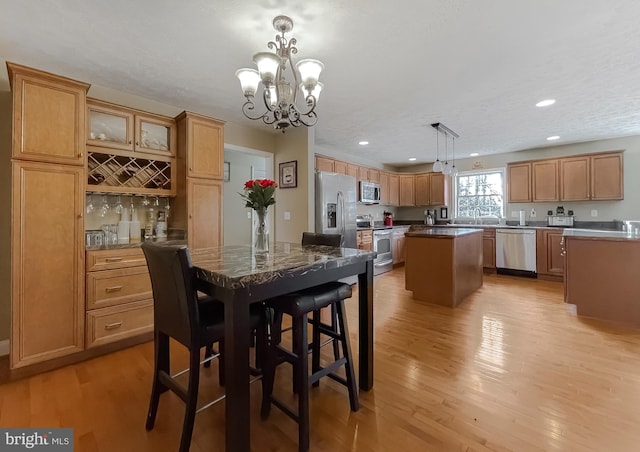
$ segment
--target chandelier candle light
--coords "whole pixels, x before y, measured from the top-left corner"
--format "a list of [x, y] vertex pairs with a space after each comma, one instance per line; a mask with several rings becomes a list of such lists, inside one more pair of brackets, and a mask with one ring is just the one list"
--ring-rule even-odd
[[239, 194], [245, 201], [245, 207], [249, 207], [256, 211], [255, 234], [254, 248], [256, 252], [268, 252], [269, 235], [266, 220], [267, 208], [275, 203], [274, 193], [278, 183], [269, 179], [256, 179], [254, 180], [248, 180], [244, 185], [244, 192]]
[[[441, 172], [446, 175], [450, 175], [454, 176], [459, 172], [455, 166], [455, 138], [459, 138], [459, 135], [441, 123], [432, 123], [431, 125], [436, 131], [436, 160], [433, 165], [433, 172]], [[440, 133], [443, 133], [445, 137], [445, 160], [444, 164], [438, 159], [439, 137]], [[450, 166], [447, 159], [448, 141], [448, 136], [452, 137], [453, 152], [452, 163], [454, 163]]]
[[[279, 34], [275, 36], [275, 41], [267, 42], [267, 47], [275, 52], [259, 52], [252, 57], [259, 70], [243, 68], [236, 71], [236, 75], [239, 79], [246, 101], [242, 107], [242, 111], [247, 118], [254, 120], [262, 119], [265, 124], [273, 124], [274, 128], [283, 132], [290, 126], [314, 126], [318, 120], [315, 110], [319, 95], [323, 87], [322, 83], [318, 82], [319, 76], [324, 67], [320, 61], [312, 59], [305, 59], [298, 61], [294, 68], [291, 56], [298, 52], [295, 38], [286, 39], [285, 34], [293, 30], [293, 20], [286, 16], [278, 16], [273, 19], [273, 26]], [[263, 114], [255, 113], [254, 97], [261, 81], [263, 86], [263, 98], [266, 110]], [[307, 112], [301, 112], [296, 105], [298, 87], [304, 97], [306, 104]], [[292, 84], [284, 78], [287, 64], [291, 68]]]

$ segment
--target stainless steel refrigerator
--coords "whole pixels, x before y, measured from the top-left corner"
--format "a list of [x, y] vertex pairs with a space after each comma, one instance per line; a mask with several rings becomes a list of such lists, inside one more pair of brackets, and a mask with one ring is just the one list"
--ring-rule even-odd
[[357, 205], [357, 185], [354, 177], [330, 172], [317, 172], [315, 182], [315, 233], [342, 234], [342, 247], [357, 248], [356, 227]]

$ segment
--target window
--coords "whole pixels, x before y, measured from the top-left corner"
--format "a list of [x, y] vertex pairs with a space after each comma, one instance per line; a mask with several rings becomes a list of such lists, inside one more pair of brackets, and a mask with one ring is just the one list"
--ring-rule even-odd
[[455, 217], [473, 217], [477, 214], [482, 215], [494, 215], [499, 217], [503, 217], [504, 207], [504, 169], [487, 170], [459, 173], [455, 179]]

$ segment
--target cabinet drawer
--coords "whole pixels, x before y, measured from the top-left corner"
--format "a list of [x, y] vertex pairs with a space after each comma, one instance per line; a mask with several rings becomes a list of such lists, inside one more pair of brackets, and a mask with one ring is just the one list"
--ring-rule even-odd
[[146, 267], [146, 261], [143, 253], [140, 248], [129, 248], [125, 249], [87, 251], [86, 256], [86, 270], [90, 271], [115, 269], [141, 266]]
[[88, 310], [132, 302], [152, 299], [152, 292], [151, 283], [147, 267], [137, 267], [129, 269], [121, 269], [87, 273], [86, 287], [87, 293], [86, 309]]
[[488, 238], [495, 238], [496, 232], [497, 231], [493, 228], [484, 228], [483, 231], [483, 237]]
[[88, 348], [120, 340], [148, 332], [153, 331], [153, 301], [143, 301], [122, 306], [110, 307], [87, 312], [86, 317], [86, 344]]

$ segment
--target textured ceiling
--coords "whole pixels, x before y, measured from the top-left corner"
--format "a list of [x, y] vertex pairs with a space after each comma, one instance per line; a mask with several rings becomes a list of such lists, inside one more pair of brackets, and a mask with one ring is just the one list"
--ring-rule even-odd
[[[239, 109], [244, 100], [234, 73], [237, 68], [250, 66], [253, 53], [266, 50], [266, 43], [276, 35], [270, 23], [274, 15], [287, 14], [295, 21], [292, 36], [298, 39], [299, 58], [318, 58], [326, 64], [320, 80], [326, 85], [317, 108], [316, 145], [387, 164], [404, 165], [411, 156], [421, 163], [435, 160], [435, 133], [427, 124], [440, 121], [461, 135], [456, 144], [456, 155], [501, 153], [549, 145], [546, 136], [561, 135], [556, 144], [640, 134], [640, 2], [633, 0], [475, 0], [398, 0], [391, 2], [328, 0], [303, 2], [290, 0], [192, 0], [181, 2], [165, 0], [53, 0], [30, 1], [0, 0], [0, 58], [243, 124], [266, 129], [270, 126], [245, 119]], [[558, 100], [555, 105], [542, 109], [533, 105], [546, 97]], [[371, 143], [365, 148], [356, 143], [364, 139]]]

